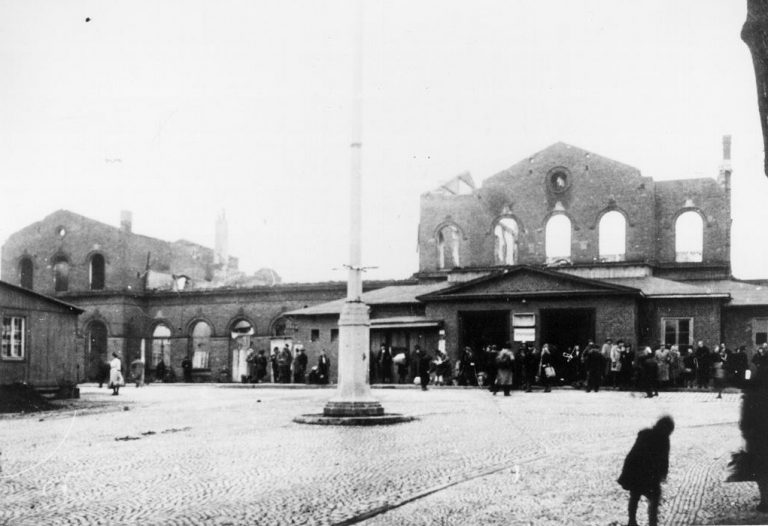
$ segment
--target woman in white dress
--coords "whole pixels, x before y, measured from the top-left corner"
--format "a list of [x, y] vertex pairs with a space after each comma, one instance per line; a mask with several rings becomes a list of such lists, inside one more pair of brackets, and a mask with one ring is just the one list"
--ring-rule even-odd
[[118, 395], [120, 386], [124, 383], [121, 370], [121, 361], [116, 353], [112, 353], [113, 358], [110, 362], [110, 376], [109, 387], [113, 389], [112, 395]]

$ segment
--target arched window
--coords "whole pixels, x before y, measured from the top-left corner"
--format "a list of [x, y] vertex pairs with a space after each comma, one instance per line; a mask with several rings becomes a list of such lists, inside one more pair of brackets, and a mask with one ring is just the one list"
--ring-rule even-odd
[[209, 368], [210, 341], [212, 332], [210, 325], [203, 321], [198, 321], [194, 326], [192, 330], [192, 348], [193, 352], [192, 363], [192, 368], [205, 369]]
[[104, 257], [100, 254], [95, 254], [91, 257], [89, 269], [90, 286], [91, 290], [103, 290], [105, 283], [105, 262]]
[[571, 254], [571, 220], [564, 214], [556, 214], [550, 217], [546, 225], [545, 234], [545, 250], [547, 263], [552, 263], [561, 260], [570, 260]]
[[701, 215], [694, 211], [686, 211], [678, 216], [675, 226], [675, 242], [676, 262], [701, 262], [703, 258], [703, 221]]
[[601, 217], [598, 228], [599, 240], [599, 257], [601, 261], [624, 261], [626, 256], [626, 220], [623, 213], [613, 210], [606, 213]]
[[33, 289], [33, 275], [34, 271], [32, 259], [28, 257], [23, 257], [19, 264], [20, 286], [27, 289]]
[[54, 289], [57, 292], [63, 292], [68, 290], [69, 263], [65, 257], [59, 256], [54, 261], [53, 267]]
[[438, 253], [438, 268], [443, 269], [448, 269], [460, 266], [459, 259], [459, 243], [460, 233], [458, 228], [454, 225], [447, 225], [439, 230], [437, 237]]
[[511, 218], [507, 217], [499, 220], [494, 229], [495, 247], [495, 260], [496, 264], [505, 265], [513, 265], [517, 263], [518, 255], [517, 250], [518, 228], [517, 222]]
[[171, 360], [171, 329], [166, 325], [160, 324], [155, 327], [152, 336], [152, 358], [151, 365], [154, 370], [158, 364], [162, 359], [165, 367], [169, 367]]

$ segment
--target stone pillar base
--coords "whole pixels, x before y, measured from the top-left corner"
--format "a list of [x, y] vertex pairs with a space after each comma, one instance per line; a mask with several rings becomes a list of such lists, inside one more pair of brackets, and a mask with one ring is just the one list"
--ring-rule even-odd
[[326, 403], [323, 412], [324, 416], [341, 417], [374, 416], [380, 416], [384, 414], [384, 409], [379, 402], [375, 401], [362, 402], [340, 401], [330, 401]]

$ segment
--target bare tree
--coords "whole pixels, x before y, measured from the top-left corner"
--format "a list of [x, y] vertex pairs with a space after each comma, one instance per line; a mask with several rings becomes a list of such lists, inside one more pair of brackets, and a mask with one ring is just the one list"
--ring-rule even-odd
[[768, 0], [747, 0], [747, 18], [742, 28], [741, 37], [751, 51], [755, 71], [758, 101], [758, 106], [763, 136], [764, 148], [764, 172], [768, 177], [768, 159], [765, 155], [768, 150]]

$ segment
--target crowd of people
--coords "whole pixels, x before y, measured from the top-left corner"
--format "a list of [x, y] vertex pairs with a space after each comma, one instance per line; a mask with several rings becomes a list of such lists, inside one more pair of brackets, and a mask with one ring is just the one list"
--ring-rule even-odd
[[[494, 394], [502, 390], [508, 396], [511, 390], [532, 391], [533, 387], [540, 386], [548, 393], [553, 385], [569, 385], [595, 393], [601, 389], [642, 390], [649, 397], [658, 396], [659, 390], [675, 388], [714, 388], [720, 397], [725, 386], [742, 387], [751, 373], [745, 345], [731, 349], [723, 342], [712, 349], [699, 340], [694, 347], [664, 344], [634, 348], [628, 341], [608, 339], [601, 346], [590, 340], [583, 346], [575, 345], [561, 350], [544, 342], [540, 349], [533, 343], [523, 343], [514, 347], [508, 343], [500, 347], [489, 345], [477, 350], [465, 346], [454, 363], [443, 350], [436, 349], [432, 355], [416, 346], [412, 352], [382, 344], [379, 351], [370, 355], [370, 383], [416, 383], [425, 388], [428, 384], [488, 387]], [[755, 368], [768, 364], [768, 342], [756, 348], [752, 361]]]
[[265, 350], [256, 351], [252, 345], [246, 357], [249, 372], [244, 381], [251, 383], [287, 383], [302, 384], [306, 383], [315, 384], [328, 384], [330, 380], [330, 371], [331, 363], [324, 349], [317, 358], [317, 363], [308, 370], [309, 359], [303, 347], [298, 346], [292, 351], [288, 343], [281, 348], [275, 346], [268, 357]]

